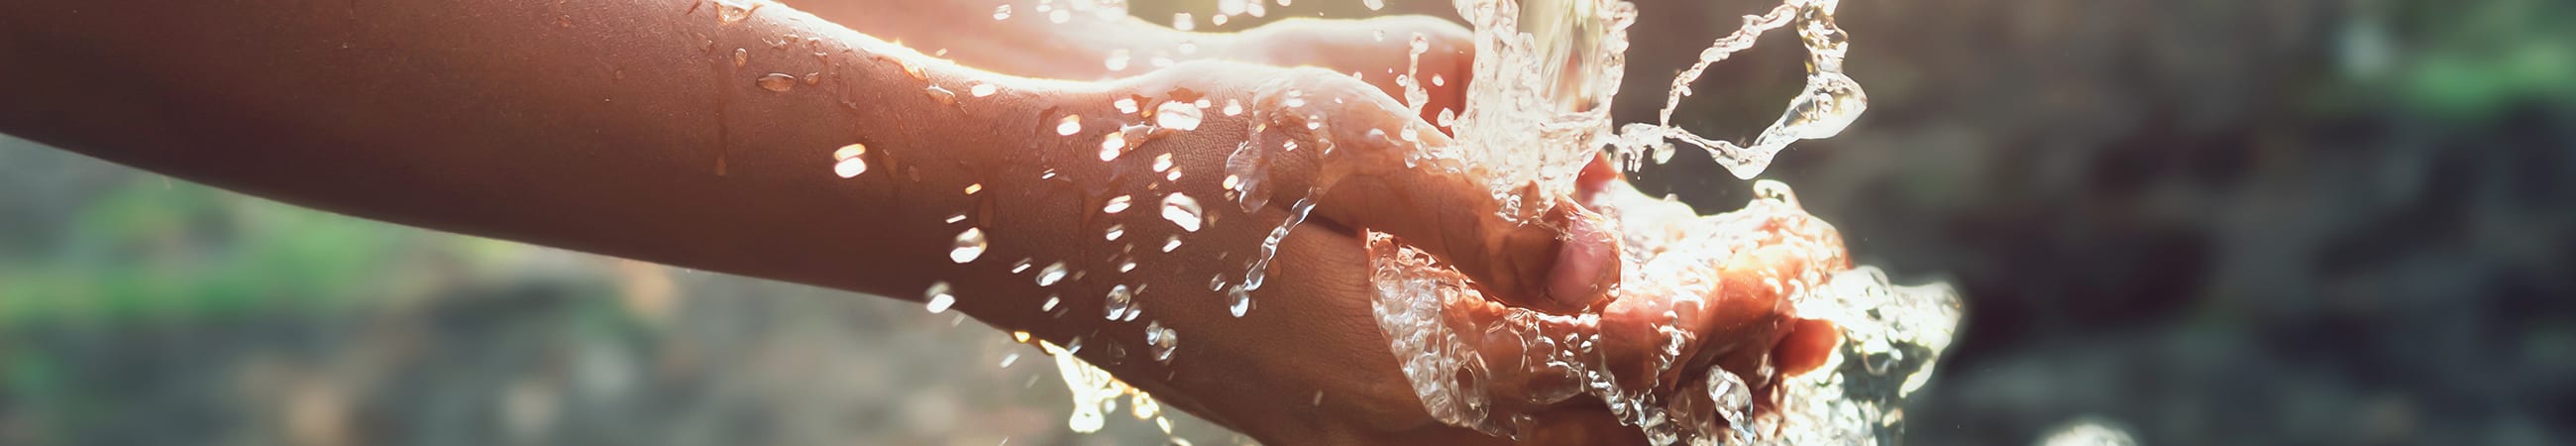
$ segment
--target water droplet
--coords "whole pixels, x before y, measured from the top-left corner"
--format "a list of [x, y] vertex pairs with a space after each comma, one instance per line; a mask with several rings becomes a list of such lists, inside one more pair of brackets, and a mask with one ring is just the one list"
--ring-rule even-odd
[[1123, 224], [1112, 224], [1105, 230], [1104, 235], [1105, 240], [1114, 241], [1122, 237], [1124, 233]]
[[998, 87], [991, 84], [979, 83], [970, 86], [969, 94], [973, 97], [981, 98], [989, 96], [997, 93]]
[[1157, 322], [1150, 322], [1146, 328], [1146, 340], [1156, 361], [1168, 364], [1172, 358], [1177, 346], [1177, 331], [1162, 326]]
[[790, 90], [797, 81], [795, 77], [782, 73], [771, 73], [756, 79], [755, 84], [761, 88], [774, 92], [785, 92]]
[[1363, 5], [1368, 9], [1372, 11], [1378, 11], [1385, 7], [1384, 0], [1362, 0]]
[[1103, 59], [1104, 67], [1108, 70], [1114, 72], [1126, 70], [1129, 66], [1132, 58], [1128, 49], [1114, 49]]
[[1244, 317], [1252, 306], [1252, 300], [1249, 291], [1239, 284], [1228, 288], [1227, 292], [1229, 313], [1235, 317]]
[[1127, 145], [1124, 131], [1106, 133], [1100, 145], [1099, 160], [1104, 161], [1112, 161], [1124, 154]]
[[1010, 352], [1005, 355], [998, 364], [998, 367], [1006, 368], [1014, 364], [1019, 357], [1019, 352]]
[[996, 7], [993, 12], [992, 16], [994, 20], [1006, 20], [1012, 16], [1012, 6], [1008, 4], [1004, 4]]
[[1432, 85], [1436, 87], [1441, 86], [1445, 86], [1445, 82], [1444, 77], [1438, 74], [1435, 74], [1430, 77]]
[[984, 188], [980, 183], [973, 183], [963, 188], [963, 193], [969, 195], [975, 194]]
[[1114, 214], [1122, 212], [1130, 207], [1132, 202], [1132, 198], [1126, 194], [1110, 198], [1101, 210], [1105, 213]]
[[1221, 111], [1226, 116], [1235, 116], [1241, 114], [1244, 110], [1240, 102], [1235, 99], [1228, 99]]
[[1165, 153], [1157, 156], [1154, 160], [1151, 166], [1152, 170], [1156, 172], [1162, 172], [1170, 170], [1173, 166], [1173, 155], [1169, 153]]
[[1183, 243], [1178, 235], [1171, 235], [1159, 250], [1167, 253], [1172, 252], [1182, 245]]
[[1133, 98], [1121, 98], [1113, 101], [1113, 106], [1123, 114], [1134, 114], [1140, 111], [1137, 101]]
[[958, 234], [955, 239], [954, 245], [948, 256], [956, 263], [967, 263], [976, 259], [987, 249], [987, 242], [984, 233], [978, 228], [970, 227]]
[[852, 178], [865, 173], [868, 167], [864, 158], [866, 149], [863, 144], [853, 143], [835, 150], [833, 156], [836, 161], [834, 165], [834, 173], [841, 178]]
[[1165, 128], [1184, 131], [1195, 130], [1202, 121], [1202, 110], [1193, 104], [1175, 101], [1166, 101], [1157, 106], [1155, 117], [1157, 126]]
[[1201, 228], [1202, 209], [1195, 199], [1181, 193], [1176, 192], [1166, 196], [1162, 203], [1161, 216], [1165, 219], [1175, 224], [1185, 231], [1194, 232]]
[[1181, 31], [1190, 31], [1194, 30], [1195, 24], [1191, 14], [1187, 13], [1176, 13], [1172, 21], [1172, 28]]
[[952, 224], [960, 222], [966, 219], [968, 215], [962, 214], [955, 214], [943, 220], [947, 223]]
[[932, 283], [925, 292], [926, 298], [925, 309], [930, 313], [943, 313], [952, 307], [955, 302], [955, 298], [948, 283], [943, 281]]
[[1078, 115], [1068, 115], [1059, 119], [1059, 123], [1056, 127], [1056, 132], [1061, 136], [1070, 136], [1080, 132], [1082, 127], [1081, 122], [1081, 117]]
[[1066, 265], [1063, 262], [1059, 261], [1050, 264], [1042, 268], [1035, 279], [1036, 284], [1040, 286], [1051, 286], [1057, 283], [1066, 277], [1068, 273]]
[[1126, 315], [1133, 305], [1133, 293], [1127, 285], [1122, 284], [1114, 286], [1107, 294], [1105, 300], [1105, 318], [1109, 320], [1117, 320]]
[[766, 5], [765, 3], [758, 3], [748, 6], [741, 5], [732, 0], [716, 0], [718, 16], [722, 24], [730, 25], [749, 18], [756, 10]]
[[1019, 274], [1024, 272], [1033, 267], [1032, 263], [1033, 259], [1027, 258], [1023, 258], [1014, 264], [1010, 270], [1010, 274]]
[[1060, 305], [1061, 301], [1059, 297], [1055, 296], [1049, 296], [1047, 300], [1042, 303], [1041, 310], [1043, 312], [1050, 312], [1055, 310]]
[[738, 68], [742, 68], [746, 66], [748, 61], [748, 53], [746, 49], [738, 48], [732, 53], [732, 59], [734, 67]]
[[956, 105], [956, 95], [951, 91], [937, 85], [931, 85], [926, 88], [925, 94], [934, 101], [942, 105]]

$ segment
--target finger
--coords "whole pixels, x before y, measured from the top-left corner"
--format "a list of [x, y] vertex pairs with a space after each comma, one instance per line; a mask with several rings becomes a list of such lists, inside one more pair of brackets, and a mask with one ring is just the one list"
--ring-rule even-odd
[[[1427, 94], [1417, 113], [1423, 120], [1445, 129], [1437, 118], [1443, 111], [1462, 112], [1466, 89], [1471, 77], [1474, 48], [1471, 31], [1447, 20], [1425, 15], [1399, 15], [1359, 19], [1293, 19], [1278, 21], [1246, 32], [1260, 48], [1262, 62], [1280, 66], [1313, 66], [1355, 76], [1393, 98], [1407, 98], [1408, 90], [1398, 79], [1405, 75]], [[1423, 42], [1422, 51], [1415, 55], [1413, 42], [1418, 38]]]

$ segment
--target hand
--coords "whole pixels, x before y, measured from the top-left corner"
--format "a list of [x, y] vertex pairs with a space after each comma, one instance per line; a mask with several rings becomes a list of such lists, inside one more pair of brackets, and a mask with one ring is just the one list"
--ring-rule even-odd
[[[1570, 280], [1585, 294], [1571, 308], [1594, 301], [1616, 273], [1614, 249], [1600, 233], [1568, 238], [1563, 223], [1582, 220], [1579, 207], [1565, 206], [1529, 225], [1503, 221], [1483, 184], [1439, 168], [1439, 161], [1406, 159], [1449, 143], [1436, 132], [1421, 132], [1416, 144], [1392, 135], [1421, 122], [1374, 88], [1333, 72], [1196, 61], [1092, 90], [1048, 91], [1032, 146], [982, 174], [990, 199], [1014, 203], [967, 209], [971, 223], [990, 236], [991, 249], [950, 275], [959, 308], [1002, 328], [1025, 330], [1059, 345], [1082, 345], [1076, 354], [1171, 405], [1273, 443], [1474, 443], [1500, 440], [1433, 421], [1404, 382], [1370, 311], [1369, 254], [1357, 231], [1362, 227], [1425, 239], [1424, 248], [1477, 266], [1472, 272], [1499, 295], [1554, 302], [1551, 281]], [[1244, 316], [1234, 317], [1229, 291], [1243, 284], [1264, 240], [1310, 198], [1311, 217], [1284, 235]], [[1577, 407], [1551, 416], [1548, 431], [1625, 438], [1605, 413]], [[1260, 157], [1258, 187], [1226, 187], [1229, 165], [1250, 141], [1258, 141], [1245, 157]], [[1171, 329], [1177, 340], [1167, 363], [1146, 340], [1148, 327]], [[1162, 204], [1177, 194], [1196, 204], [1197, 218], [1168, 219]], [[1551, 270], [1568, 257], [1596, 260], [1581, 278]], [[1164, 116], [1202, 100], [1209, 104], [1192, 126]], [[1046, 287], [1037, 276], [1063, 261], [1064, 278]], [[1072, 135], [1055, 134], [1064, 116], [1075, 116]], [[1128, 296], [1126, 304], [1112, 304], [1112, 294]], [[1156, 131], [1140, 124], [1172, 124]], [[1022, 257], [1034, 267], [1015, 269]]]

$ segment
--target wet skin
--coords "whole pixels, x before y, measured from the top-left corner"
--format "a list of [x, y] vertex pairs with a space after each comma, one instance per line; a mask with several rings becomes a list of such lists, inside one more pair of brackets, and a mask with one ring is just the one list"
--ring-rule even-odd
[[[301, 205], [382, 221], [914, 300], [935, 278], [955, 285], [956, 309], [999, 328], [1026, 331], [1060, 344], [1084, 338], [1083, 356], [1169, 404], [1273, 444], [1465, 444], [1503, 441], [1431, 421], [1407, 388], [1369, 312], [1368, 257], [1359, 227], [1394, 233], [1456, 263], [1502, 303], [1560, 310], [1602, 303], [1616, 265], [1566, 265], [1564, 259], [1615, 259], [1584, 221], [1578, 206], [1562, 206], [1536, 226], [1501, 222], [1479, 181], [1400, 162], [1416, 146], [1372, 143], [1364, 131], [1420, 122], [1376, 86], [1333, 73], [1380, 72], [1403, 55], [1399, 43], [1374, 51], [1304, 51], [1309, 62], [1287, 61], [1280, 36], [1340, 35], [1355, 26], [1430, 27], [1433, 21], [1303, 22], [1274, 26], [1259, 44], [1202, 43], [1207, 57], [1333, 67], [1298, 69], [1215, 61], [1192, 62], [1131, 77], [1097, 80], [1115, 73], [1035, 72], [1013, 77], [933, 59], [783, 6], [768, 6], [739, 23], [719, 23], [715, 4], [683, 0], [344, 2], [222, 0], [177, 3], [11, 2], [0, 6], [0, 61], [0, 131], [138, 168]], [[1097, 159], [1103, 134], [1149, 119], [1113, 109], [1118, 98], [1238, 100], [1249, 108], [1276, 110], [1281, 85], [1300, 89], [1331, 124], [1322, 136], [1291, 125], [1266, 126], [1265, 141], [1342, 140], [1336, 157], [1307, 150], [1274, 161], [1269, 204], [1248, 214], [1222, 196], [1225, 157], [1253, 131], [1252, 113], [1229, 117], [1212, 108], [1198, 128], [1144, 141], [1109, 163]], [[1336, 176], [1310, 221], [1287, 237], [1253, 311], [1235, 319], [1207, 280], [1218, 273], [1237, 273], [1253, 246], [1327, 171]], [[1118, 283], [1145, 287], [1137, 299], [1146, 316], [1180, 332], [1180, 349], [1169, 365], [1142, 359], [1142, 322], [1103, 322], [1101, 295]], [[1595, 405], [1550, 406], [1532, 443], [1637, 442]], [[1213, 221], [1170, 254], [1158, 249], [1178, 228], [1154, 216], [1159, 198], [1174, 191], [1197, 198]], [[1084, 276], [1047, 288], [1009, 269], [1020, 258], [1065, 262]], [[948, 261], [952, 237], [969, 225], [985, 230], [992, 248], [967, 265]], [[849, 180], [833, 175], [831, 152], [854, 142], [869, 147], [869, 171]], [[1150, 159], [1169, 152], [1183, 175], [1178, 181], [1148, 180]], [[1464, 84], [1465, 55], [1448, 49], [1442, 66], [1453, 89]], [[1119, 193], [1136, 196], [1135, 209], [1104, 216], [1100, 204]], [[754, 82], [771, 72], [800, 78], [781, 93]], [[1083, 115], [1081, 132], [1059, 137], [1055, 123], [1066, 114]], [[1128, 242], [1140, 267], [1122, 275], [1114, 261]], [[1061, 297], [1060, 315], [1037, 310], [1048, 296]], [[1111, 222], [1128, 229], [1116, 243], [1102, 239]], [[991, 97], [969, 95], [977, 82], [999, 86]], [[935, 83], [955, 95], [951, 104], [926, 91]], [[738, 47], [749, 55], [739, 68], [730, 55]], [[1777, 296], [1744, 295], [1753, 307]]]

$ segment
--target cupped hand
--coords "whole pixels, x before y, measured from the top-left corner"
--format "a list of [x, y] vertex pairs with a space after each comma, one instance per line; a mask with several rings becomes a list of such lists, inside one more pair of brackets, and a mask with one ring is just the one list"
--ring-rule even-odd
[[[1448, 143], [1438, 132], [1417, 131], [1410, 142], [1400, 135], [1425, 124], [1375, 88], [1330, 71], [1194, 61], [1140, 77], [1051, 93], [1037, 120], [1036, 148], [997, 162], [1037, 175], [998, 175], [984, 183], [1007, 194], [1031, 194], [1042, 205], [968, 212], [990, 236], [992, 248], [955, 280], [959, 294], [1038, 294], [1047, 302], [958, 299], [957, 307], [998, 326], [1030, 331], [1105, 369], [1161, 401], [1274, 444], [1470, 444], [1505, 441], [1433, 421], [1406, 383], [1371, 312], [1370, 255], [1360, 228], [1417, 237], [1442, 256], [1481, 266], [1470, 274], [1495, 285], [1494, 294], [1553, 301], [1567, 288], [1596, 301], [1616, 276], [1615, 249], [1598, 227], [1568, 225], [1589, 219], [1571, 204], [1530, 222], [1505, 221], [1484, 185], [1425, 157]], [[1541, 417], [1543, 431], [1620, 443], [1634, 437], [1602, 411], [1577, 405]], [[1597, 263], [1576, 268], [1566, 258]], [[1303, 224], [1282, 227], [1301, 212]], [[1249, 272], [1264, 276], [1254, 288]]]

